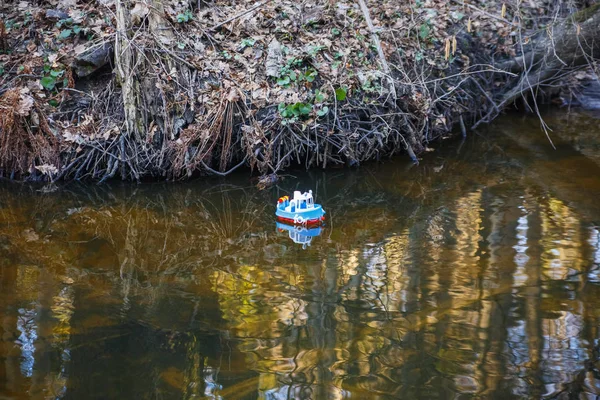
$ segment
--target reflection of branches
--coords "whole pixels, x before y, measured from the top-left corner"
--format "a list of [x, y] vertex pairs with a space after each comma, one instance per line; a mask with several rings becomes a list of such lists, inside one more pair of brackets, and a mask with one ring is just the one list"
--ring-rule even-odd
[[249, 201], [243, 201], [243, 204], [237, 204], [234, 206], [228, 192], [221, 192], [221, 206], [217, 206], [209, 200], [206, 200], [197, 204], [202, 213], [205, 217], [206, 221], [212, 233], [216, 234], [221, 240], [227, 240], [235, 237], [244, 239], [246, 235], [256, 223], [260, 215], [264, 215], [267, 205], [262, 203], [262, 207]]
[[[265, 233], [272, 230], [272, 226], [260, 223], [266, 216], [269, 204], [262, 201], [256, 191], [233, 185], [208, 185], [198, 188], [182, 185], [157, 192], [156, 187], [162, 188], [169, 185], [113, 186], [91, 186], [86, 188], [73, 183], [64, 190], [41, 194], [26, 186], [19, 186], [16, 191], [13, 184], [5, 194], [5, 204], [14, 206], [2, 209], [0, 233], [18, 240], [24, 240], [21, 233], [25, 229], [34, 239], [40, 237], [39, 241], [28, 242], [22, 253], [38, 258], [47, 258], [48, 248], [41, 240], [46, 240], [49, 246], [68, 247], [64, 256], [80, 264], [82, 255], [90, 256], [94, 264], [99, 260], [111, 263], [110, 257], [116, 256], [115, 265], [122, 280], [126, 281], [126, 292], [134, 286], [149, 289], [168, 275], [194, 274], [199, 268], [222, 264], [224, 259], [219, 254], [234, 255], [243, 252], [249, 255], [272, 240], [277, 240], [276, 234], [270, 236]], [[66, 259], [52, 258], [52, 262], [62, 265]], [[21, 201], [24, 197], [35, 201]]]
[[588, 372], [592, 373], [596, 380], [600, 380], [600, 369], [595, 365], [600, 359], [600, 344], [598, 344], [592, 348], [592, 357], [591, 357], [583, 362], [584, 368], [577, 372], [573, 380], [562, 384], [562, 389], [548, 397], [545, 399], [558, 399], [563, 394], [568, 394], [568, 399], [579, 399], [581, 394], [586, 392], [585, 387], [586, 376]]

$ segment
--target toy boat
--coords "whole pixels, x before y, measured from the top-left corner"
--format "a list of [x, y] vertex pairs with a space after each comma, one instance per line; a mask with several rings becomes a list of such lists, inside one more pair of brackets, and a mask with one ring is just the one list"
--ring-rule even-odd
[[277, 222], [276, 225], [278, 231], [283, 232], [287, 231], [290, 239], [295, 243], [302, 245], [302, 248], [305, 249], [311, 244], [313, 238], [319, 236], [322, 230], [321, 226], [315, 225], [317, 226], [305, 227], [296, 225], [294, 226]]
[[325, 219], [325, 212], [320, 204], [314, 204], [312, 189], [308, 192], [301, 193], [300, 191], [294, 191], [294, 197], [290, 200], [288, 196], [286, 196], [279, 198], [276, 210], [276, 214], [278, 221], [286, 224], [308, 226], [313, 226], [322, 223]]

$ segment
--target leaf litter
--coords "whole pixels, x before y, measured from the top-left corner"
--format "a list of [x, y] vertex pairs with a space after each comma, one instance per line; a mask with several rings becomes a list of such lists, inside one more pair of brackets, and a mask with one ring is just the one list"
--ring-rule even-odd
[[[257, 2], [218, 0], [209, 3], [163, 0], [160, 21], [164, 26], [158, 33], [150, 28], [157, 13], [154, 0], [123, 2], [130, 19], [126, 34], [139, 69], [131, 71], [139, 92], [151, 94], [141, 101], [139, 128], [144, 134], [135, 138], [127, 129], [120, 81], [114, 72], [114, 45], [118, 37], [116, 14], [117, 0], [50, 0], [42, 2], [24, 1], [0, 6], [0, 107], [4, 115], [0, 118], [0, 175], [33, 179], [141, 179], [145, 177], [176, 179], [204, 173], [225, 175], [244, 164], [263, 175], [275, 174], [291, 165], [320, 167], [352, 165], [405, 151], [416, 161], [416, 155], [429, 149], [428, 143], [447, 134], [459, 117], [476, 121], [491, 107], [481, 89], [490, 90], [511, 78], [491, 68], [492, 61], [513, 58], [518, 52], [515, 38], [517, 25], [531, 35], [553, 16], [556, 10], [549, 1], [457, 1], [423, 0], [407, 1], [371, 0], [366, 3], [373, 32], [358, 1], [304, 1], [276, 0]], [[390, 64], [389, 75], [383, 72], [382, 61]]]

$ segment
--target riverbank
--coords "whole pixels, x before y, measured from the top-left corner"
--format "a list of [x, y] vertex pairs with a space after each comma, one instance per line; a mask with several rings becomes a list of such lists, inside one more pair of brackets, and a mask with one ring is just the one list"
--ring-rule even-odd
[[405, 3], [381, 1], [324, 2], [316, 5], [275, 0], [246, 4], [222, 0], [207, 4], [157, 0], [132, 4], [119, 0], [88, 2], [64, 0], [43, 7], [27, 1], [1, 6], [0, 47], [0, 110], [0, 175], [6, 178], [35, 180], [180, 179], [202, 174], [226, 175], [243, 166], [260, 175], [275, 174], [292, 165], [323, 168], [352, 165], [404, 152], [416, 161], [432, 141], [451, 134], [453, 127], [465, 134], [468, 128], [490, 120], [500, 113], [502, 95], [519, 82], [520, 75], [494, 66], [516, 59], [535, 35], [585, 4], [555, 7], [542, 0], [515, 5], [498, 1], [418, 1]]

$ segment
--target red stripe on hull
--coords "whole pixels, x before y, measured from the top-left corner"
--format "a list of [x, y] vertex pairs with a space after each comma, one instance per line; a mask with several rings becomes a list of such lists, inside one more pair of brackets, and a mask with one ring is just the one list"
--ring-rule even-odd
[[324, 220], [325, 222], [325, 218], [324, 216], [320, 218], [308, 220], [301, 224], [297, 223], [295, 223], [294, 219], [287, 218], [277, 216], [277, 220], [283, 223], [290, 225], [298, 225], [309, 226], [320, 225]]

